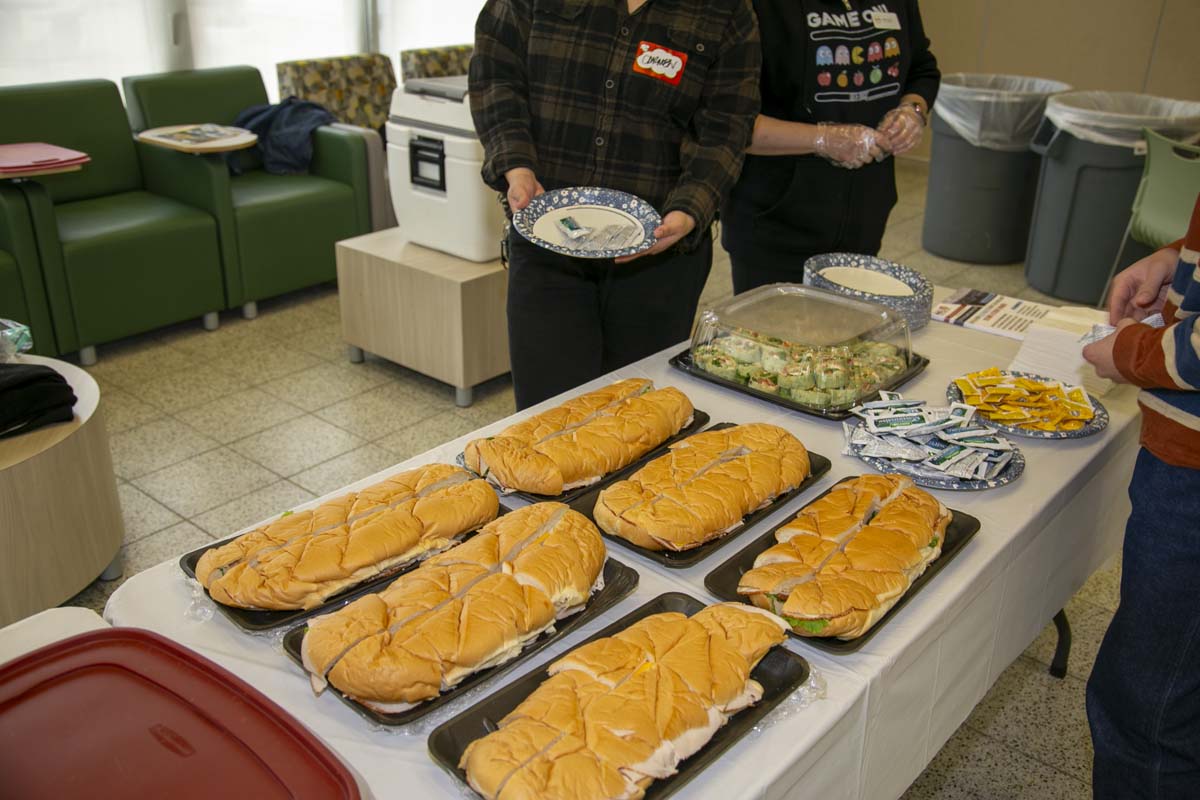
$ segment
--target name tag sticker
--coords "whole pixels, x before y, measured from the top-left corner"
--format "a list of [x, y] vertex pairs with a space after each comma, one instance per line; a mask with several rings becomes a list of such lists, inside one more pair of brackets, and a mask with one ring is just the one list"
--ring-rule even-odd
[[678, 51], [647, 41], [641, 41], [638, 46], [637, 53], [632, 68], [634, 72], [652, 77], [674, 86], [680, 84], [688, 56], [687, 53]]
[[887, 12], [875, 11], [872, 15], [872, 24], [876, 29], [885, 30], [900, 30], [901, 27], [898, 15], [894, 12]]

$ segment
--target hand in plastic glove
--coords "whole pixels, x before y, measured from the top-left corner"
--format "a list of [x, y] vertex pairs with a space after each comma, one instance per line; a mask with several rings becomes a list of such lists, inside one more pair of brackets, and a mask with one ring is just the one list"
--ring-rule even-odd
[[517, 211], [526, 207], [534, 197], [546, 192], [531, 169], [522, 167], [509, 170], [504, 174], [508, 185], [507, 200], [512, 211]]
[[883, 146], [893, 155], [900, 155], [911, 150], [919, 144], [924, 132], [925, 122], [920, 112], [910, 104], [904, 104], [888, 112], [881, 121], [878, 128], [884, 139]]
[[817, 134], [813, 142], [814, 152], [839, 166], [849, 168], [858, 168], [885, 155], [878, 142], [878, 132], [864, 125], [821, 122], [817, 125]]
[[[1098, 376], [1119, 383], [1129, 383], [1116, 367], [1114, 360], [1114, 349], [1117, 333], [1114, 333], [1106, 337], [1090, 344], [1083, 348], [1082, 355], [1087, 361], [1093, 365]], [[1131, 318], [1120, 319], [1116, 324], [1117, 332], [1126, 327], [1135, 323]]]
[[1138, 321], [1161, 311], [1165, 302], [1167, 291], [1173, 279], [1178, 263], [1179, 253], [1172, 249], [1163, 249], [1140, 260], [1118, 274], [1113, 281], [1108, 302], [1110, 324], [1116, 325], [1120, 319], [1129, 318]]
[[663, 219], [663, 223], [653, 232], [657, 242], [647, 250], [632, 256], [628, 256], [615, 259], [615, 263], [622, 264], [644, 256], [657, 254], [671, 247], [684, 237], [691, 233], [696, 224], [695, 219], [688, 213], [678, 210], [674, 210], [667, 213]]

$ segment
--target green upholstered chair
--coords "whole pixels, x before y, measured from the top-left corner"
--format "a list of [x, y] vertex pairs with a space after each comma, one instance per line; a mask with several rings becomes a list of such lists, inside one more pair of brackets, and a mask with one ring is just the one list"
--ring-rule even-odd
[[216, 223], [210, 214], [188, 203], [184, 192], [173, 193], [158, 166], [143, 158], [149, 147], [135, 144], [116, 85], [109, 81], [91, 80], [0, 88], [0, 143], [40, 141], [84, 151], [93, 159], [81, 171], [39, 178], [19, 184], [29, 208], [58, 350], [63, 353], [79, 350], [82, 363], [94, 363], [96, 345], [201, 315], [210, 329], [217, 325], [217, 311], [223, 307], [224, 286]]
[[33, 352], [47, 356], [58, 355], [58, 350], [54, 333], [37, 251], [37, 245], [25, 199], [17, 187], [0, 182], [0, 318], [18, 321], [30, 327], [33, 340]]
[[[152, 159], [170, 173], [177, 191], [185, 191], [217, 218], [226, 273], [226, 307], [241, 306], [247, 319], [256, 315], [256, 301], [337, 278], [334, 242], [371, 231], [366, 148], [360, 135], [326, 125], [314, 132], [314, 153], [309, 175], [274, 175], [263, 171], [253, 150], [241, 153], [244, 175], [232, 176], [221, 157], [188, 155], [160, 148]], [[129, 117], [135, 130], [190, 123], [231, 124], [243, 108], [268, 102], [261, 76], [255, 67], [242, 66], [128, 77], [123, 80]]]

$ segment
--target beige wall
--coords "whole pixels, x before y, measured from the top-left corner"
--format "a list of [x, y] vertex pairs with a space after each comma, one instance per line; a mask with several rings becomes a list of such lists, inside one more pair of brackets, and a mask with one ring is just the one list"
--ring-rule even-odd
[[[1200, 35], [1200, 0], [922, 0], [920, 6], [925, 27], [943, 72], [1007, 73], [1051, 78], [1067, 82], [1075, 88], [1139, 92], [1168, 97], [1200, 101], [1200, 63], [1197, 58]], [[928, 141], [914, 156], [928, 157]]]

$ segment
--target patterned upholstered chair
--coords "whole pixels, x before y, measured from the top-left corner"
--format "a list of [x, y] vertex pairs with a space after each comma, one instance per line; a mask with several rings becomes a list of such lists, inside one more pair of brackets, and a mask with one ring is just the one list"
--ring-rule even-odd
[[276, 65], [281, 97], [293, 96], [320, 104], [336, 116], [340, 122], [380, 131], [387, 121], [389, 105], [397, 83], [390, 58], [382, 54], [365, 54], [284, 62]]
[[430, 48], [424, 48], [401, 51], [400, 56], [402, 81], [414, 78], [425, 78], [442, 77], [467, 74], [469, 62], [473, 51], [473, 46], [468, 44]]
[[372, 231], [395, 226], [396, 221], [388, 193], [384, 144], [385, 128], [392, 96], [397, 84], [391, 60], [384, 54], [371, 53], [347, 56], [309, 59], [278, 63], [276, 68], [281, 98], [293, 96], [322, 105], [340, 121], [335, 127], [354, 131], [366, 140], [368, 162], [371, 222]]

